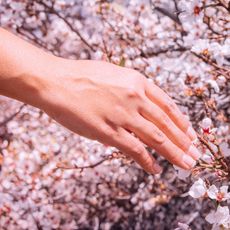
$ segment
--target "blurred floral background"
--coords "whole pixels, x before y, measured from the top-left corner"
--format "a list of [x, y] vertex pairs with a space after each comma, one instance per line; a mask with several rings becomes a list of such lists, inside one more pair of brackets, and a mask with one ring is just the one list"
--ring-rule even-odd
[[[175, 229], [212, 229], [211, 225], [205, 221], [205, 217], [215, 205], [203, 199], [194, 200], [187, 193], [193, 182], [193, 178], [178, 179], [176, 170], [167, 162], [158, 157], [164, 169], [162, 175], [148, 175], [132, 161], [123, 157], [116, 149], [82, 137], [70, 132], [56, 123], [40, 110], [5, 97], [0, 98], [0, 229], [21, 229], [40, 230], [61, 229], [65, 230], [82, 229], [136, 229], [170, 230]], [[47, 0], [0, 0], [0, 26], [5, 28], [41, 48], [56, 55], [71, 59], [91, 59], [104, 60], [123, 66], [136, 69], [163, 89], [173, 98], [180, 108], [189, 118], [198, 133], [202, 132], [201, 121], [207, 117], [211, 119], [219, 147], [227, 159], [230, 155], [230, 2], [226, 0], [154, 0], [150, 1], [144, 0]]]

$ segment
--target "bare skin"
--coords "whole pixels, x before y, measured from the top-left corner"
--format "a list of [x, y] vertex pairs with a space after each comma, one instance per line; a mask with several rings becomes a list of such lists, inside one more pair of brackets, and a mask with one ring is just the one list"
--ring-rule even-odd
[[174, 102], [166, 93], [135, 70], [121, 67], [106, 62], [82, 60], [77, 61], [60, 58], [47, 53], [0, 28], [0, 94], [10, 97], [37, 107], [44, 111], [59, 123], [75, 133], [108, 145], [114, 146], [128, 156], [133, 158], [145, 171], [152, 174], [160, 173], [161, 169], [154, 159], [147, 151], [144, 144], [154, 149], [173, 164], [185, 169], [191, 169], [201, 155], [191, 142], [197, 137], [190, 123], [180, 111]]

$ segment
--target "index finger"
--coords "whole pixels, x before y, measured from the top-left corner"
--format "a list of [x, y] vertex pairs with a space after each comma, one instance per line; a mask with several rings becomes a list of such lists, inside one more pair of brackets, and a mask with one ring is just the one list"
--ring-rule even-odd
[[193, 140], [197, 138], [196, 133], [193, 128], [192, 128], [190, 123], [187, 119], [182, 113], [179, 109], [175, 102], [161, 89], [152, 82], [148, 81], [146, 81], [145, 92], [146, 96], [154, 103], [160, 107], [170, 118], [181, 130], [189, 136], [191, 140]]

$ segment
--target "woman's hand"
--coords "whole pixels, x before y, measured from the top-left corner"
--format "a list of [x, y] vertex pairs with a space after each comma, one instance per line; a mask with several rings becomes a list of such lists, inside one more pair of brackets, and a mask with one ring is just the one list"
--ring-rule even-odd
[[40, 108], [61, 124], [74, 132], [89, 138], [97, 140], [105, 144], [117, 147], [122, 152], [131, 157], [149, 173], [159, 173], [161, 169], [154, 159], [146, 150], [143, 143], [154, 149], [172, 163], [183, 168], [188, 169], [192, 167], [200, 156], [198, 150], [192, 145], [191, 140], [195, 139], [196, 135], [189, 122], [182, 114], [170, 97], [159, 88], [136, 71], [104, 62], [94, 61], [75, 61], [58, 58], [43, 51], [15, 36], [0, 27], [0, 94], [16, 99]]
[[59, 72], [50, 76], [44, 76], [46, 88], [43, 95], [44, 101], [42, 109], [58, 122], [74, 132], [89, 138], [97, 140], [102, 143], [116, 147], [128, 156], [132, 157], [139, 164], [149, 173], [159, 173], [161, 169], [152, 156], [145, 149], [144, 144], [154, 149], [161, 155], [173, 164], [185, 169], [189, 169], [194, 166], [195, 162], [200, 156], [198, 150], [192, 145], [191, 141], [195, 139], [196, 135], [189, 122], [181, 112], [171, 98], [158, 87], [134, 70], [99, 61], [75, 61], [62, 59], [58, 59], [57, 69], [53, 71]]

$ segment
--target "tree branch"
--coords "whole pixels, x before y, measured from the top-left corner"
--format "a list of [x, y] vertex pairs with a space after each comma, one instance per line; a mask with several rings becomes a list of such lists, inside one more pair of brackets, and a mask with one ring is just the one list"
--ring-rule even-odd
[[22, 104], [24, 105], [21, 105], [17, 112], [16, 112], [8, 117], [4, 120], [1, 122], [0, 123], [0, 127], [5, 125], [20, 113], [22, 109], [26, 106], [26, 104]]
[[62, 19], [71, 30], [72, 31], [78, 35], [78, 36], [81, 40], [91, 51], [96, 52], [96, 49], [90, 44], [88, 42], [81, 34], [76, 28], [74, 28], [72, 24], [65, 18], [53, 8], [48, 5], [44, 2], [42, 1], [38, 1], [38, 3], [39, 3], [44, 6], [44, 7], [48, 9], [49, 13], [52, 14], [56, 15], [58, 18]]

